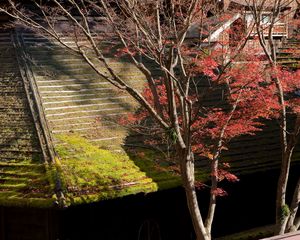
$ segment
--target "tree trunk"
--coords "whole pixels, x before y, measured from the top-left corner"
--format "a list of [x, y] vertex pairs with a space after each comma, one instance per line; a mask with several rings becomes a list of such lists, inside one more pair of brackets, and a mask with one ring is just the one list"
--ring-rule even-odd
[[211, 237], [204, 225], [202, 217], [200, 211], [197, 198], [195, 187], [194, 164], [194, 158], [193, 154], [190, 150], [182, 149], [180, 151], [180, 158], [181, 174], [184, 188], [185, 188], [187, 203], [189, 211], [192, 221], [197, 240], [211, 240]]
[[[275, 82], [278, 93], [278, 100], [280, 104], [281, 108], [280, 115], [280, 130], [281, 140], [280, 138], [282, 153], [282, 158], [281, 162], [280, 175], [278, 181], [277, 187], [276, 204], [276, 228], [275, 233], [280, 235], [284, 234], [289, 216], [289, 208], [286, 204], [286, 194], [287, 186], [289, 175], [291, 158], [292, 154], [292, 149], [290, 149], [288, 145], [287, 132], [287, 120], [286, 105], [284, 97], [284, 93], [282, 83], [277, 76], [273, 78], [274, 83]], [[273, 61], [274, 62], [271, 63], [274, 67], [276, 62]]]
[[276, 233], [280, 235], [285, 233], [286, 228], [290, 213], [289, 207], [286, 203], [286, 194], [287, 184], [289, 176], [290, 165], [292, 154], [292, 150], [291, 152], [289, 148], [284, 151], [283, 149], [282, 161], [281, 172], [278, 182], [277, 192], [276, 203], [276, 222], [277, 228]]
[[292, 202], [290, 210], [291, 211], [288, 222], [287, 229], [288, 232], [292, 232], [297, 231], [296, 220], [298, 209], [300, 201], [300, 178], [299, 178], [297, 183], [295, 189], [293, 196]]

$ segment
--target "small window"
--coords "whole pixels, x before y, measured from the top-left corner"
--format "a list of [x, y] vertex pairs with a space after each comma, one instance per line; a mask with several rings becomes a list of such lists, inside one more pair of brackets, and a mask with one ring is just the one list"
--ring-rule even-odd
[[264, 24], [270, 24], [271, 22], [271, 15], [267, 14], [263, 14], [261, 19], [261, 23]]
[[254, 19], [253, 14], [249, 13], [247, 13], [245, 19], [248, 27], [253, 21], [254, 21]]

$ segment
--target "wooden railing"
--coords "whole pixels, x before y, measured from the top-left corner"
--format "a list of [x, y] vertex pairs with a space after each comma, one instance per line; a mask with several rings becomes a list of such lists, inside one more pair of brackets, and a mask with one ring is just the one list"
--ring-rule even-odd
[[[281, 37], [282, 36], [286, 36], [287, 38], [288, 34], [288, 24], [284, 23], [277, 23], [274, 25], [273, 32], [273, 36], [277, 36]], [[268, 36], [269, 32], [269, 26], [270, 25], [266, 24], [262, 26], [264, 30], [264, 36]], [[256, 31], [254, 31], [252, 35], [256, 35]]]
[[[286, 23], [278, 23], [276, 24], [275, 25], [273, 31], [273, 36], [286, 36], [288, 34], [288, 30], [287, 25]], [[265, 35], [266, 34], [268, 34], [268, 29], [267, 27]]]

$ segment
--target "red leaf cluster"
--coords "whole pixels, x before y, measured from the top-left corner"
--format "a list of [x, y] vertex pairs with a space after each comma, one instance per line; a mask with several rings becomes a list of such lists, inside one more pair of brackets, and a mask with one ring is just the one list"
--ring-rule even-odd
[[218, 180], [221, 181], [225, 179], [230, 182], [235, 182], [239, 181], [239, 178], [235, 175], [225, 170], [221, 169], [219, 169], [218, 174]]
[[211, 190], [211, 194], [215, 195], [216, 196], [223, 197], [228, 195], [228, 194], [224, 189], [220, 188], [216, 188], [216, 189]]

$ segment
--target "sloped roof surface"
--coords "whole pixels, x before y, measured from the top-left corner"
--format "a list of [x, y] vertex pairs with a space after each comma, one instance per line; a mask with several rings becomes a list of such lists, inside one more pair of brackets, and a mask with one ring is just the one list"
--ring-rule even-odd
[[[145, 173], [145, 165], [134, 162], [124, 150], [123, 146], [129, 131], [118, 124], [118, 119], [127, 114], [134, 111], [137, 105], [128, 95], [115, 89], [107, 82], [99, 77], [81, 58], [63, 49], [59, 44], [38, 36], [32, 33], [22, 33], [22, 37], [26, 50], [32, 61], [31, 66], [33, 77], [36, 82], [47, 121], [54, 140], [54, 147], [60, 159], [60, 168], [64, 185], [64, 190], [70, 203], [85, 202], [126, 195], [132, 193], [156, 191], [158, 182], [175, 181], [178, 185], [178, 176], [166, 175], [163, 171], [161, 177], [158, 171], [152, 170], [158, 175], [149, 177], [149, 172]], [[120, 61], [111, 57], [110, 62], [114, 69], [131, 84], [141, 90], [144, 85], [145, 77], [131, 64], [126, 61]], [[72, 39], [65, 38], [65, 42], [72, 42]], [[104, 67], [100, 65], [99, 69], [104, 71]], [[135, 143], [141, 140], [133, 138]], [[144, 162], [148, 157], [143, 155]]]
[[[191, 26], [190, 30], [188, 31], [187, 38], [197, 38], [202, 37], [200, 38], [205, 39], [213, 33], [224, 26], [224, 24], [231, 20], [236, 14], [237, 13], [233, 13], [227, 12], [229, 13], [224, 13], [220, 15], [214, 16], [208, 18], [203, 22], [197, 22]], [[227, 30], [224, 27], [223, 31]]]
[[7, 32], [0, 32], [0, 60], [1, 64], [0, 83], [0, 204], [2, 205], [14, 203], [20, 205], [34, 202], [40, 205], [48, 204], [51, 201], [53, 193], [52, 184], [48, 174], [50, 170], [44, 165], [43, 157], [39, 141], [31, 113], [23, 83], [18, 67], [15, 49], [11, 41], [11, 35]]

